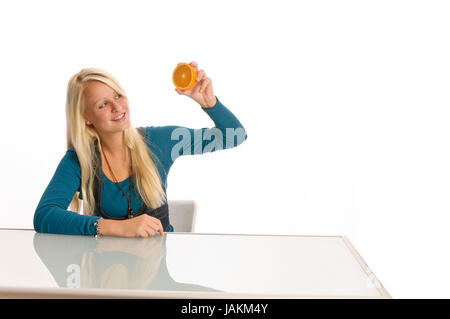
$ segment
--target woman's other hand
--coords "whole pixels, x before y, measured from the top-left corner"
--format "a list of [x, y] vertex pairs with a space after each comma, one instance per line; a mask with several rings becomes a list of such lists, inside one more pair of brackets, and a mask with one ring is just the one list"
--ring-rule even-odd
[[155, 235], [158, 231], [162, 237], [164, 233], [162, 225], [159, 219], [153, 217], [146, 214], [141, 215], [130, 219], [120, 220], [101, 219], [99, 222], [99, 226], [101, 235], [111, 236], [128, 237], [150, 237]]
[[206, 75], [204, 70], [199, 70], [197, 63], [193, 61], [189, 64], [194, 67], [197, 72], [197, 77], [196, 81], [197, 81], [196, 85], [192, 88], [188, 90], [181, 90], [177, 88], [175, 90], [178, 94], [187, 96], [199, 103], [202, 108], [212, 108], [218, 102], [214, 94], [212, 84], [212, 80], [208, 77]]

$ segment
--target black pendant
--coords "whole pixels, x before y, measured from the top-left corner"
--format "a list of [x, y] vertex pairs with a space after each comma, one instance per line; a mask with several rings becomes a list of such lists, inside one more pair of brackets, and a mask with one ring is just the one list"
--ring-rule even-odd
[[133, 218], [132, 209], [130, 208], [128, 208], [127, 217], [128, 219]]

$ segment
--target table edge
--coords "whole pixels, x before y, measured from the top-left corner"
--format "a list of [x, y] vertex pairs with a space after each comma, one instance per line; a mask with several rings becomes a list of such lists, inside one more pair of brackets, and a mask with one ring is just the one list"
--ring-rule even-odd
[[41, 287], [10, 287], [0, 286], [0, 299], [32, 299], [36, 298], [43, 299], [51, 298], [62, 299], [91, 299], [120, 298], [133, 299], [137, 298], [142, 299], [387, 299], [380, 296], [358, 296], [308, 295], [287, 295], [265, 294], [237, 293], [216, 292], [180, 291], [135, 290], [131, 289], [111, 289], [89, 288], [69, 288], [61, 287], [55, 288]]
[[361, 267], [362, 269], [371, 280], [374, 285], [379, 292], [382, 298], [392, 299], [391, 295], [389, 294], [381, 282], [375, 275], [368, 265], [347, 237], [345, 235], [341, 237], [343, 238], [344, 243], [353, 255], [353, 256], [357, 261]]

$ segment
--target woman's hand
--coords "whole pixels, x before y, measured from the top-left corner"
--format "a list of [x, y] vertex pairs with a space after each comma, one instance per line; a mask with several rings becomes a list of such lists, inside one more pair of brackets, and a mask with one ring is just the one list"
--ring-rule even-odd
[[101, 219], [99, 222], [100, 234], [108, 236], [131, 237], [145, 237], [154, 236], [158, 231], [162, 237], [164, 233], [162, 225], [159, 219], [153, 217], [146, 214], [141, 215], [130, 219], [120, 220], [115, 220]]
[[197, 81], [196, 85], [192, 88], [188, 90], [181, 90], [177, 88], [175, 90], [178, 94], [187, 96], [199, 103], [202, 108], [212, 108], [218, 102], [214, 94], [211, 79], [207, 77], [204, 70], [198, 70], [198, 66], [196, 62], [191, 62], [190, 65], [194, 67], [197, 72]]

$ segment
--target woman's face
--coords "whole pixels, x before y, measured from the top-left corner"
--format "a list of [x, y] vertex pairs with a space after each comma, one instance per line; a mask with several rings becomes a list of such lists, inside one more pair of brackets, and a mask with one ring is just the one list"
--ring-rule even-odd
[[85, 106], [85, 114], [86, 124], [94, 127], [99, 134], [110, 134], [125, 130], [130, 125], [129, 114], [129, 107], [127, 98], [118, 94], [115, 90], [102, 82], [93, 80], [88, 82], [88, 84], [83, 93]]

